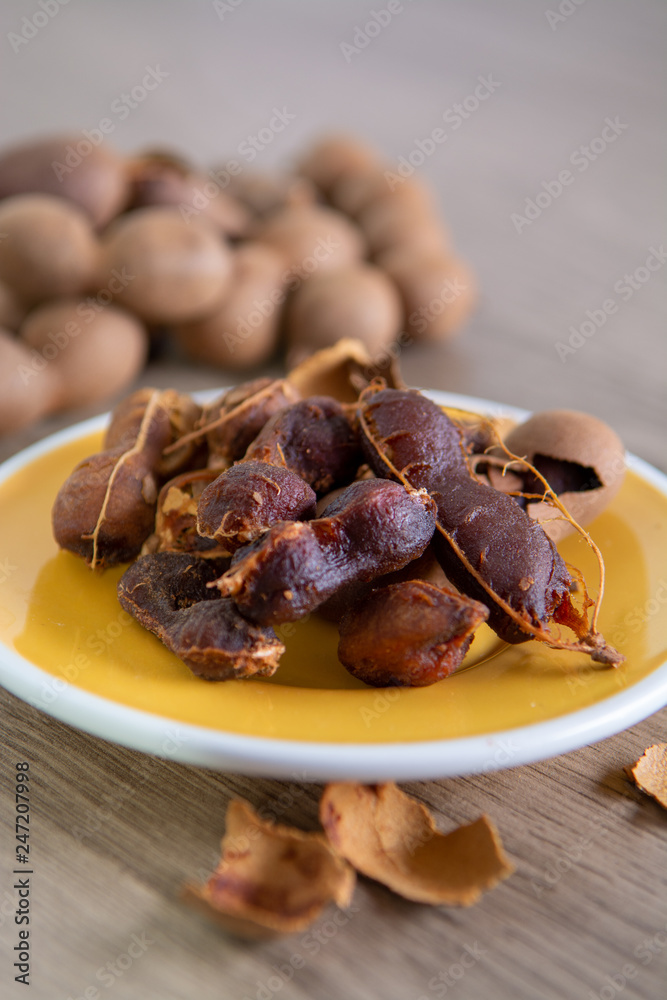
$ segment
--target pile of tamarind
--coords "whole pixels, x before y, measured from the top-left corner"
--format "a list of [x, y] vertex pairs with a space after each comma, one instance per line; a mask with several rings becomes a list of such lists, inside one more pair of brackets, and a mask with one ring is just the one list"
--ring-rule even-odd
[[[596, 662], [614, 667], [624, 659], [596, 628], [602, 590], [591, 600], [581, 573], [565, 563], [547, 529], [562, 522], [594, 542], [563, 506], [562, 498], [590, 495], [586, 521], [603, 509], [621, 485], [622, 472], [610, 477], [607, 459], [623, 455], [610, 430], [585, 414], [557, 411], [541, 413], [514, 428], [505, 441], [524, 439], [538, 464], [513, 456], [490, 422], [471, 413], [463, 424], [426, 396], [375, 376], [361, 343], [346, 340], [303, 361], [283, 379], [257, 379], [231, 389], [204, 407], [177, 391], [140, 389], [115, 408], [100, 451], [79, 463], [60, 489], [51, 512], [55, 542], [97, 570], [131, 561], [117, 585], [120, 605], [155, 635], [199, 677], [221, 680], [273, 675], [284, 652], [283, 627], [318, 612], [339, 625], [339, 660], [351, 674], [373, 686], [424, 686], [448, 677], [463, 661], [477, 628], [485, 621], [506, 644], [537, 639], [553, 648], [586, 653]], [[511, 483], [492, 485], [491, 470], [502, 471], [512, 457]], [[572, 450], [565, 459], [558, 445], [559, 430], [567, 426]], [[488, 449], [483, 432], [496, 435], [496, 446]], [[569, 459], [578, 456], [596, 462], [589, 467]], [[548, 462], [551, 485], [539, 470]], [[541, 520], [542, 507], [550, 508], [551, 519]]]

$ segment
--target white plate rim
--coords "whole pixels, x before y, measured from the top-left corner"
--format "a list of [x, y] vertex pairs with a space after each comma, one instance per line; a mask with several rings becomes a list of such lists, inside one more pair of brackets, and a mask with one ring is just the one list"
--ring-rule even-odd
[[[628, 688], [590, 706], [556, 718], [516, 728], [461, 738], [410, 742], [356, 743], [333, 743], [246, 736], [182, 722], [127, 706], [61, 681], [62, 688], [50, 705], [38, 691], [47, 681], [52, 689], [54, 677], [4, 645], [0, 645], [0, 683], [19, 698], [57, 719], [102, 739], [156, 756], [223, 771], [307, 782], [335, 780], [384, 781], [426, 780], [499, 770], [546, 759], [597, 742], [636, 724], [667, 704], [667, 662]], [[106, 413], [62, 429], [19, 452], [0, 465], [0, 485], [31, 462], [58, 447], [102, 429], [110, 416]], [[423, 392], [442, 405], [521, 420], [529, 416], [529, 411], [475, 397], [427, 389]], [[667, 498], [667, 476], [637, 456], [627, 454], [627, 466]], [[194, 394], [200, 399], [211, 399], [223, 389]]]

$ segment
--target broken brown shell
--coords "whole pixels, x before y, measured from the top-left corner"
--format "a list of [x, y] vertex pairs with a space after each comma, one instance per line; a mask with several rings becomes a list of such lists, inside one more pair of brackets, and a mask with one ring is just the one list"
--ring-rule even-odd
[[649, 795], [658, 801], [667, 810], [667, 743], [660, 743], [649, 747], [634, 765], [625, 769], [628, 775], [644, 793]]
[[[585, 526], [594, 520], [608, 505], [620, 489], [625, 475], [625, 452], [621, 440], [607, 424], [590, 414], [567, 410], [552, 410], [538, 413], [511, 430], [504, 440], [504, 444], [513, 454], [526, 459], [546, 478], [574, 520]], [[534, 519], [540, 521], [545, 531], [555, 542], [573, 532], [574, 528], [551, 504], [538, 501], [527, 501], [526, 511]], [[528, 483], [527, 492], [545, 492], [542, 483]]]
[[471, 824], [461, 826], [447, 834], [438, 833], [432, 816], [423, 805], [406, 795], [393, 783], [370, 785], [343, 783], [328, 784], [320, 802], [320, 820], [333, 847], [360, 872], [380, 882], [404, 897], [421, 903], [468, 906], [477, 902], [483, 892], [492, 888], [513, 872], [514, 868], [505, 854], [498, 834], [491, 820], [484, 815]]
[[204, 886], [185, 885], [182, 893], [184, 900], [237, 936], [253, 938], [267, 938], [305, 930], [320, 914], [331, 900], [344, 909], [350, 904], [356, 880], [353, 869], [332, 850], [323, 836], [262, 820], [246, 801], [235, 799], [228, 806], [220, 864]]
[[158, 497], [155, 526], [155, 531], [147, 540], [142, 550], [142, 554], [167, 551], [174, 552], [192, 552], [205, 557], [215, 557], [226, 555], [215, 541], [201, 536], [197, 529], [197, 505], [201, 493], [217, 476], [216, 470], [200, 469], [183, 473], [168, 481], [162, 488]]
[[374, 361], [361, 341], [351, 338], [342, 338], [332, 346], [323, 348], [303, 361], [290, 371], [286, 380], [302, 398], [319, 395], [330, 396], [344, 403], [356, 403], [360, 392], [377, 376], [383, 377], [391, 388], [405, 388], [395, 359], [388, 357], [386, 364]]

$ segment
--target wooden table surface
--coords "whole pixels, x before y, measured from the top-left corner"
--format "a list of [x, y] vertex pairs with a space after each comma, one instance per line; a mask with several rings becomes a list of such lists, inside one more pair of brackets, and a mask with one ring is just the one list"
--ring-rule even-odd
[[[663, 251], [665, 5], [658, 0], [495, 2], [392, 3], [390, 21], [364, 45], [365, 25], [386, 3], [252, 2], [160, 4], [156, 1], [64, 5], [24, 43], [10, 40], [39, 6], [4, 2], [1, 131], [4, 140], [67, 128], [93, 128], [120, 94], [140, 82], [148, 67], [160, 67], [165, 79], [115, 130], [112, 140], [125, 151], [159, 143], [182, 148], [204, 164], [224, 160], [279, 107], [295, 117], [253, 164], [264, 169], [286, 163], [325, 129], [346, 128], [365, 136], [396, 163], [443, 122], [443, 115], [474, 92], [480, 77], [493, 81], [493, 91], [425, 161], [419, 172], [436, 186], [455, 244], [476, 270], [482, 292], [476, 314], [461, 337], [437, 350], [410, 348], [401, 359], [408, 382], [534, 408], [571, 407], [590, 411], [613, 424], [631, 450], [665, 470], [665, 271], [640, 272], [650, 254]], [[178, 902], [179, 885], [214, 866], [227, 802], [235, 794], [278, 811], [282, 821], [315, 829], [318, 786], [217, 773], [121, 748], [62, 724], [2, 691], [0, 995], [54, 999], [110, 995], [127, 1000], [290, 998], [297, 1000], [420, 1000], [441, 997], [505, 1000], [608, 997], [659, 999], [666, 991], [667, 928], [665, 813], [628, 783], [622, 769], [652, 743], [667, 740], [667, 714], [664, 710], [624, 733], [559, 758], [495, 773], [404, 786], [432, 808], [443, 829], [490, 813], [518, 870], [472, 909], [428, 908], [410, 904], [362, 878], [348, 919], [333, 923], [331, 910], [306, 934], [262, 945], [238, 944]], [[13, 981], [13, 798], [9, 786], [16, 760], [29, 761], [33, 783], [32, 971], [30, 993]], [[141, 383], [197, 389], [227, 382], [226, 374], [161, 360], [144, 373]], [[60, 416], [0, 441], [0, 458], [94, 410]], [[574, 179], [526, 224], [516, 219], [570, 164]], [[619, 306], [590, 337], [575, 332], [610, 297]], [[609, 118], [615, 123], [613, 142], [578, 166]], [[468, 969], [459, 962], [466, 949], [476, 957]], [[279, 970], [298, 965], [288, 983]], [[574, 336], [574, 351], [557, 350]]]

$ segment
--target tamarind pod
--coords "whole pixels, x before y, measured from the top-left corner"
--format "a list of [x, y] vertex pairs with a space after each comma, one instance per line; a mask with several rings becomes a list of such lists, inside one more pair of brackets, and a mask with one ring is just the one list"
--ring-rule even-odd
[[318, 609], [318, 615], [336, 624], [340, 623], [344, 616], [367, 600], [375, 589], [407, 581], [422, 581], [440, 588], [447, 588], [448, 581], [434, 553], [432, 541], [422, 554], [398, 571], [381, 576], [370, 582], [357, 581], [340, 588], [322, 605]]
[[327, 396], [313, 396], [289, 405], [272, 416], [249, 447], [243, 461], [260, 461], [283, 466], [295, 472], [319, 494], [324, 494], [340, 485], [352, 482], [363, 459], [356, 425], [348, 416], [345, 409], [337, 400]]
[[440, 588], [423, 581], [409, 580], [374, 589], [356, 608], [349, 610], [340, 623], [338, 655], [341, 662], [351, 674], [372, 686], [425, 686], [449, 676], [461, 663], [471, 643], [475, 629], [489, 617], [485, 606], [448, 588]]
[[489, 607], [489, 624], [504, 641], [515, 644], [533, 638], [495, 602], [489, 600], [489, 593], [466, 569], [449, 539], [464, 553], [493, 592], [520, 614], [527, 624], [543, 628], [552, 618], [555, 610], [569, 591], [571, 579], [566, 566], [552, 542], [543, 532], [534, 532], [534, 523], [510, 496], [500, 493], [491, 498], [485, 493], [493, 487], [471, 481], [463, 486], [455, 497], [458, 502], [444, 505], [440, 500], [442, 493], [434, 488], [432, 495], [438, 506], [440, 523], [445, 533], [434, 538], [434, 551], [446, 575], [459, 590]]
[[331, 397], [317, 396], [286, 406], [272, 415], [251, 444], [240, 462], [223, 472], [203, 493], [199, 502], [198, 529], [201, 534], [217, 540], [229, 554], [258, 537], [276, 521], [300, 520], [315, 517], [315, 491], [327, 492], [340, 482], [349, 483], [354, 477], [362, 458], [357, 429], [350, 421], [343, 406]]
[[[155, 470], [161, 478], [176, 476], [182, 470], [205, 464], [204, 456], [199, 457], [201, 442], [190, 440], [181, 445], [180, 439], [189, 435], [202, 415], [202, 407], [187, 394], [168, 389], [161, 391], [161, 405], [167, 411], [171, 430], [171, 439], [168, 443], [168, 455], [163, 455]], [[113, 411], [103, 441], [103, 450], [107, 451], [118, 447], [129, 448], [137, 438], [147, 405], [156, 390], [149, 388], [141, 388], [120, 401]]]
[[341, 493], [326, 509], [323, 517], [307, 522], [283, 522], [274, 525], [259, 539], [235, 554], [231, 568], [215, 583], [223, 596], [232, 596], [242, 615], [261, 625], [277, 624], [299, 619], [324, 602], [340, 587], [355, 580], [368, 580], [400, 568], [423, 552], [431, 538], [435, 527], [435, 505], [428, 495], [385, 480], [372, 479], [354, 483]]
[[[439, 530], [434, 538], [434, 549], [445, 573], [459, 590], [489, 607], [489, 624], [503, 640], [516, 643], [535, 637], [521, 626], [545, 627], [572, 584], [566, 567], [552, 542], [537, 523], [531, 520], [513, 499], [472, 478], [466, 464], [462, 432], [435, 403], [415, 391], [385, 389], [367, 397], [361, 405], [362, 445], [367, 460], [376, 475], [407, 479], [415, 488], [427, 489], [437, 505]], [[502, 603], [510, 606], [518, 615], [509, 617]], [[476, 571], [479, 580], [467, 569], [466, 562]]]
[[200, 535], [218, 542], [224, 552], [231, 554], [263, 533], [269, 526], [277, 521], [298, 520], [311, 518], [315, 516], [316, 493], [297, 473], [288, 468], [271, 465], [266, 461], [249, 461], [243, 460], [224, 472], [204, 489], [199, 499], [197, 509], [197, 529]]
[[[167, 398], [155, 389], [147, 398], [134, 439], [129, 431], [120, 435], [121, 444], [92, 456], [79, 463], [59, 491], [52, 509], [52, 522], [54, 537], [60, 546], [84, 558], [91, 568], [102, 568], [124, 562], [138, 555], [145, 540], [153, 529], [159, 485], [158, 471], [164, 448], [173, 441]], [[138, 418], [132, 417], [134, 427]]]
[[247, 449], [273, 414], [299, 399], [299, 394], [287, 380], [275, 380], [262, 377], [229, 389], [220, 399], [206, 407], [202, 421], [201, 433], [206, 433], [209, 450], [209, 467], [224, 469], [243, 457]]
[[142, 625], [154, 634], [196, 674], [210, 680], [222, 680], [255, 676], [271, 676], [275, 671], [284, 648], [272, 629], [261, 628], [243, 619], [230, 599], [220, 598], [218, 592], [208, 586], [229, 563], [223, 559], [206, 559], [190, 554], [164, 552], [139, 557], [126, 571], [118, 583], [118, 596], [121, 606]]

